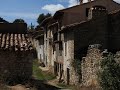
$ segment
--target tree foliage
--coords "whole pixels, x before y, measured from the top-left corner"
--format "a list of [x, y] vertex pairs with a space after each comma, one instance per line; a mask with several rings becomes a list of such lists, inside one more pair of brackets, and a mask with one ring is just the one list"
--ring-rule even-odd
[[115, 56], [112, 54], [110, 54], [102, 60], [101, 65], [102, 70], [100, 74], [100, 83], [103, 89], [104, 90], [119, 90], [120, 84], [120, 67], [119, 62], [118, 64], [115, 60]]
[[53, 16], [49, 13], [45, 14], [41, 13], [43, 14], [40, 14], [37, 20], [38, 24], [40, 25], [43, 20], [47, 18]]
[[0, 17], [0, 22], [5, 23], [9, 23], [9, 22]]
[[12, 22], [15, 23], [24, 23], [26, 22], [22, 19], [16, 19]]

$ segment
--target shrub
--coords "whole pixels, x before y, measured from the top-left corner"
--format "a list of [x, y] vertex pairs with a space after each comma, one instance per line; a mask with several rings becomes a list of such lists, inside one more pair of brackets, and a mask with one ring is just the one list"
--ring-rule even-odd
[[71, 62], [72, 65], [79, 77], [79, 82], [81, 82], [82, 75], [81, 74], [81, 61], [78, 59], [74, 59], [72, 63]]
[[100, 84], [103, 89], [104, 90], [119, 90], [120, 84], [120, 65], [117, 63], [116, 63], [114, 55], [110, 53], [110, 54], [101, 61], [101, 67], [102, 69], [100, 73]]

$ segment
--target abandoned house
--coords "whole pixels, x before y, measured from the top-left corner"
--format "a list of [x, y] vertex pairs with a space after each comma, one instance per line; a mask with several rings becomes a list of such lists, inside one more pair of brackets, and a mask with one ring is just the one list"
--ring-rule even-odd
[[40, 27], [41, 26], [45, 28], [43, 28], [44, 34], [44, 59], [46, 67], [48, 67], [52, 69], [51, 66], [53, 66], [53, 61], [52, 63], [53, 57], [53, 55], [52, 57], [53, 53], [53, 45], [52, 47], [53, 35], [52, 37], [53, 33], [52, 35], [52, 30], [48, 29], [47, 28], [49, 24], [50, 19], [52, 21], [53, 21], [52, 18], [53, 17], [50, 17], [46, 19], [41, 23]]
[[32, 44], [36, 51], [38, 62], [39, 63], [44, 63], [45, 65], [44, 54], [44, 32], [39, 26], [37, 27], [35, 28], [37, 29], [29, 31], [29, 33]]
[[29, 79], [30, 77], [31, 79], [32, 73], [32, 63], [33, 57], [32, 52], [33, 50], [32, 45], [28, 37], [27, 30], [27, 25], [24, 23], [0, 23], [0, 80], [10, 83], [14, 82], [19, 83], [21, 83]]
[[75, 62], [81, 63], [84, 57], [88, 57], [87, 56], [89, 45], [94, 45], [94, 43], [96, 48], [99, 44], [102, 45], [101, 50], [107, 49], [110, 51], [116, 51], [120, 49], [118, 42], [119, 42], [120, 38], [120, 30], [119, 32], [120, 27], [119, 26], [120, 22], [118, 19], [120, 14], [119, 9], [120, 11], [120, 4], [117, 3], [112, 0], [92, 0], [94, 1], [88, 0], [90, 1], [86, 3], [82, 3], [79, 5], [75, 6], [65, 9], [57, 11], [51, 19], [51, 17], [46, 19], [41, 23], [41, 27], [45, 28], [44, 29], [44, 46], [45, 60], [47, 65], [54, 73], [59, 79], [59, 81], [63, 80], [68, 84], [74, 84], [81, 83], [83, 79], [81, 78], [85, 78], [82, 74], [83, 69], [80, 69], [78, 73], [76, 68], [80, 68], [79, 66], [75, 65]]

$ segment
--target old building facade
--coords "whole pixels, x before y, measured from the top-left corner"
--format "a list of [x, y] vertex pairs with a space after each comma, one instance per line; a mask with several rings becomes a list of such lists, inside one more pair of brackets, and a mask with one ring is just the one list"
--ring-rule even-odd
[[32, 45], [29, 38], [28, 39], [28, 34], [26, 33], [27, 29], [27, 25], [23, 23], [18, 23], [14, 24], [10, 23], [0, 23], [0, 69], [1, 67], [0, 72], [0, 80], [4, 81], [8, 83], [16, 82], [17, 83], [21, 83], [31, 78], [32, 74], [32, 68], [33, 54], [32, 56], [33, 49]]
[[32, 43], [32, 44], [36, 51], [36, 55], [35, 55], [38, 60], [38, 63], [45, 63], [44, 58], [44, 33], [43, 28], [42, 30], [39, 26], [35, 29], [37, 30], [29, 30], [29, 34], [30, 40]]
[[[84, 69], [80, 69], [78, 75], [77, 64], [76, 66], [74, 62], [78, 62], [83, 64], [85, 63], [82, 63], [83, 57], [87, 58], [84, 60], [88, 60], [87, 57], [91, 56], [90, 54], [86, 54], [90, 51], [88, 49], [89, 45], [99, 44], [102, 45], [101, 50], [103, 50], [107, 48], [109, 51], [116, 51], [120, 49], [119, 44], [114, 44], [115, 43], [119, 42], [119, 37], [120, 33], [119, 32], [119, 28], [118, 24], [120, 24], [117, 18], [119, 18], [119, 14], [120, 4], [117, 3], [112, 0], [92, 0], [94, 1], [89, 0], [92, 2], [83, 3], [79, 5], [75, 6], [65, 9], [57, 11], [54, 15], [55, 16], [46, 19], [42, 22], [41, 27], [43, 27], [44, 31], [44, 57], [45, 65], [52, 70], [54, 74], [58, 77], [59, 81], [65, 80], [64, 81], [68, 84], [76, 84], [80, 83], [85, 80], [87, 80], [82, 74]], [[113, 44], [109, 44], [112, 42]]]

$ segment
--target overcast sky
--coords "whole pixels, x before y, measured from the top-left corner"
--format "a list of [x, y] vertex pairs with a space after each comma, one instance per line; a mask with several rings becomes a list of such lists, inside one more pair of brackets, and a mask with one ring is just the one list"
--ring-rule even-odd
[[[0, 0], [1, 1], [0, 4], [0, 17], [4, 18], [4, 19], [9, 21], [10, 22], [14, 21], [16, 18], [20, 18], [24, 19], [30, 26], [30, 23], [34, 23], [32, 24], [34, 25], [38, 24], [36, 23], [37, 17], [38, 17], [40, 13], [49, 13], [47, 12], [54, 14], [55, 12], [55, 11], [69, 7], [73, 6], [79, 3], [77, 3], [77, 0], [76, 0]], [[114, 1], [120, 2], [120, 0], [116, 0]], [[88, 0], [84, 0], [85, 2]]]

